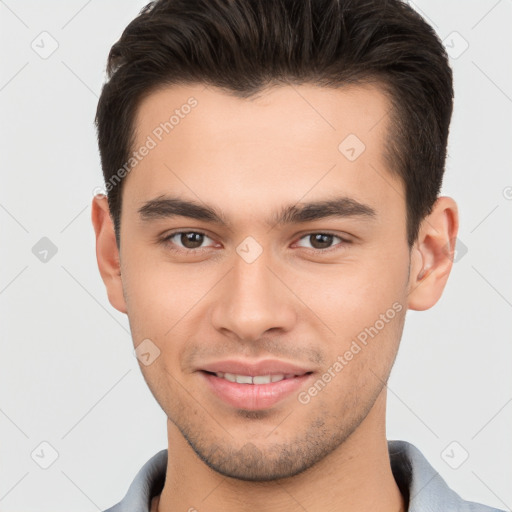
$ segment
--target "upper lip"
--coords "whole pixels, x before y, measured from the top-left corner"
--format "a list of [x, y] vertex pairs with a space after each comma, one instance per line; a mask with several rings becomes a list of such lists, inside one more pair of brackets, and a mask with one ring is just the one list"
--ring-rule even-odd
[[274, 375], [284, 374], [287, 375], [303, 375], [313, 371], [307, 368], [291, 363], [274, 359], [267, 359], [255, 362], [239, 360], [226, 360], [214, 362], [202, 366], [197, 369], [213, 373], [229, 373], [239, 375], [251, 376]]

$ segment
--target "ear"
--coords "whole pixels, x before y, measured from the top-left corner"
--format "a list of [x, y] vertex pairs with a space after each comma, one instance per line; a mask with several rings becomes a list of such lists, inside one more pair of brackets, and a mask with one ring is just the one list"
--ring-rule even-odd
[[107, 196], [103, 195], [95, 195], [92, 202], [92, 221], [95, 232], [96, 240], [96, 257], [101, 277], [106, 287], [109, 301], [114, 308], [123, 313], [127, 313], [126, 305], [123, 293], [120, 265], [120, 260], [118, 248], [116, 242], [115, 233], [109, 210]]
[[421, 223], [417, 240], [412, 248], [410, 273], [409, 277], [408, 308], [414, 310], [425, 310], [434, 306], [441, 296], [449, 276], [452, 267], [456, 241], [459, 225], [458, 210], [455, 201], [449, 197], [439, 197], [434, 204], [431, 212]]

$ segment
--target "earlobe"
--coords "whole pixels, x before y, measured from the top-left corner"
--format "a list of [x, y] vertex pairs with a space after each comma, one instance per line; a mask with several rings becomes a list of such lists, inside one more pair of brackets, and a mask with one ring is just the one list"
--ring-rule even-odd
[[93, 197], [91, 219], [95, 231], [96, 243], [96, 256], [99, 270], [103, 281], [106, 287], [109, 301], [114, 308], [123, 313], [127, 313], [126, 303], [124, 298], [120, 266], [120, 260], [119, 251], [117, 246], [113, 224], [110, 216], [107, 197], [103, 195], [97, 195]]
[[408, 297], [408, 308], [415, 310], [425, 310], [434, 306], [441, 296], [448, 279], [453, 263], [453, 257], [459, 224], [457, 206], [454, 200], [448, 197], [439, 197], [434, 205], [430, 214], [422, 221], [417, 240], [412, 250]]

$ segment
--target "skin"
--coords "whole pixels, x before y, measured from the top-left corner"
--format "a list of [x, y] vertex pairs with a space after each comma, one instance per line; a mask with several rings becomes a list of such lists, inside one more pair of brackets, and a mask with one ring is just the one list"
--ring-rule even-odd
[[[386, 383], [398, 350], [407, 309], [426, 310], [439, 300], [453, 264], [447, 250], [458, 232], [457, 204], [449, 197], [439, 197], [430, 215], [423, 220], [414, 248], [407, 246], [404, 185], [388, 168], [383, 156], [390, 103], [378, 87], [366, 85], [333, 90], [310, 85], [274, 87], [250, 99], [238, 99], [215, 88], [198, 85], [171, 86], [151, 94], [140, 104], [136, 121], [136, 147], [192, 95], [199, 103], [127, 176], [124, 184], [120, 244], [118, 249], [105, 195], [93, 198], [92, 218], [96, 236], [98, 265], [111, 305], [128, 316], [135, 348], [148, 337], [161, 352], [150, 366], [140, 365], [145, 381], [168, 418], [168, 465], [163, 493], [152, 501], [152, 510], [239, 511], [243, 510], [296, 511], [299, 505], [309, 511], [401, 511], [407, 507], [391, 472], [385, 430]], [[229, 358], [256, 360], [275, 358], [308, 367], [318, 379], [367, 327], [371, 326], [395, 304], [403, 307], [333, 379], [305, 405], [294, 393], [266, 410], [250, 413], [235, 408], [218, 399], [207, 387], [197, 368], [207, 363]], [[359, 216], [334, 217], [287, 225], [266, 225], [270, 214], [290, 205], [327, 199], [342, 195], [371, 206], [377, 214], [371, 218]], [[226, 227], [202, 220], [180, 217], [143, 220], [137, 211], [148, 201], [166, 194], [209, 205], [222, 212], [230, 224]], [[337, 148], [348, 134], [355, 134], [367, 147], [355, 161], [349, 161]], [[261, 245], [262, 254], [249, 265], [235, 249], [249, 235]], [[179, 236], [165, 242], [159, 240], [178, 229], [207, 234], [194, 246]], [[334, 235], [321, 247], [311, 235], [324, 232]]]

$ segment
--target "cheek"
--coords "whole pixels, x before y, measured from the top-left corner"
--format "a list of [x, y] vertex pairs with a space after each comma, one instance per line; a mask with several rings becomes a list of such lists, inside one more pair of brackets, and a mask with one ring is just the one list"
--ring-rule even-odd
[[348, 261], [338, 265], [328, 265], [316, 269], [308, 275], [304, 272], [299, 272], [295, 275], [290, 274], [289, 282], [295, 283], [293, 288], [298, 297], [304, 298], [304, 302], [323, 322], [330, 330], [332, 335], [342, 342], [357, 335], [360, 331], [375, 324], [382, 314], [389, 312], [388, 317], [394, 317], [397, 309], [405, 309], [404, 303], [407, 278], [407, 260], [398, 255], [390, 258], [365, 257], [365, 261]]
[[132, 332], [139, 337], [153, 337], [162, 338], [171, 330], [204, 295], [214, 282], [214, 276], [209, 275], [206, 267], [186, 265], [177, 265], [156, 257], [149, 258], [135, 250], [127, 249], [128, 256], [123, 263], [122, 274], [123, 286]]
[[[326, 365], [318, 379], [313, 385], [316, 389], [308, 389], [305, 393], [317, 393], [325, 404], [330, 405], [337, 414], [350, 416], [361, 413], [367, 405], [371, 405], [388, 379], [399, 345], [405, 318], [405, 310], [399, 307], [386, 309], [383, 319], [373, 320], [366, 322], [359, 319], [352, 322], [359, 322], [359, 326], [353, 325], [344, 332], [342, 324], [334, 346], [331, 346]], [[354, 333], [351, 337], [350, 330]]]

